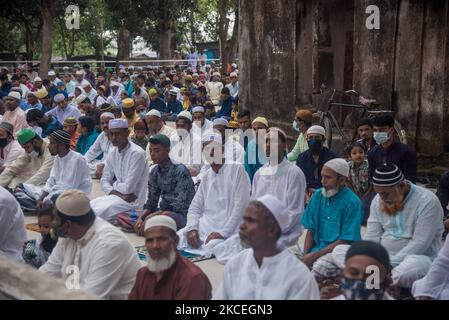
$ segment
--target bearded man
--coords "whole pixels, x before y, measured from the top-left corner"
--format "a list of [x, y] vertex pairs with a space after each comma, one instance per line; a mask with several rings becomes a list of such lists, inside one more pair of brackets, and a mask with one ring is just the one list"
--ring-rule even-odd
[[[414, 282], [424, 277], [429, 270], [432, 262], [437, 256], [442, 246], [443, 220], [443, 209], [436, 195], [427, 189], [417, 186], [405, 179], [404, 175], [397, 165], [390, 162], [381, 165], [374, 170], [373, 181], [374, 190], [377, 194], [373, 200], [370, 209], [370, 214], [364, 239], [380, 243], [388, 252], [392, 267], [392, 276], [393, 286], [401, 288], [410, 289]], [[343, 267], [342, 262], [349, 246], [337, 246], [332, 253], [333, 263], [329, 260], [326, 268], [321, 268], [328, 273], [332, 263]]]
[[145, 224], [145, 245], [149, 255], [147, 265], [138, 271], [135, 284], [129, 296], [129, 300], [210, 300], [212, 295], [212, 287], [207, 277], [199, 267], [177, 253], [176, 249], [179, 239], [176, 233], [177, 229], [176, 223], [171, 217], [163, 215], [157, 215], [148, 219]]

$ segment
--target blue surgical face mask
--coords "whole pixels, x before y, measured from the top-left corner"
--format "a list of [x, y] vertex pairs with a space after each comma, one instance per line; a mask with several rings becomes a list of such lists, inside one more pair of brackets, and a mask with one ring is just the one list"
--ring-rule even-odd
[[382, 144], [387, 142], [389, 138], [388, 136], [388, 132], [374, 132], [374, 139], [378, 144]]
[[292, 125], [293, 129], [297, 132], [300, 132], [300, 130], [298, 126], [297, 125], [296, 119], [295, 121], [294, 119]]
[[370, 289], [366, 288], [366, 281], [368, 280], [362, 279], [351, 279], [344, 277], [341, 288], [344, 296], [348, 300], [381, 300], [384, 296], [385, 289], [381, 287], [377, 289]]
[[146, 116], [146, 112], [144, 111], [140, 112], [139, 115], [140, 119], [144, 120]]

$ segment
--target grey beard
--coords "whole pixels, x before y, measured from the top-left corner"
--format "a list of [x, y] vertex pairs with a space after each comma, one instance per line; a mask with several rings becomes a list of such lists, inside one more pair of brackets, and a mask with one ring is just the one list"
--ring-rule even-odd
[[175, 263], [176, 259], [176, 255], [175, 251], [172, 251], [169, 256], [168, 258], [164, 258], [157, 260], [152, 259], [149, 255], [147, 265], [148, 270], [151, 272], [155, 273], [159, 273], [168, 270]]

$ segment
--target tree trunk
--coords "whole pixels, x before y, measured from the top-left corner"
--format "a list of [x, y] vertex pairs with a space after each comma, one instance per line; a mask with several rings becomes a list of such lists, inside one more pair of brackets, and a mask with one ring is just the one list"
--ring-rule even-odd
[[66, 59], [70, 59], [69, 58], [67, 43], [67, 36], [65, 30], [65, 23], [64, 21], [60, 16], [58, 20], [59, 24], [59, 29], [63, 45], [64, 52]]
[[26, 53], [27, 55], [26, 59], [28, 60], [32, 60], [33, 58], [33, 51], [34, 47], [33, 42], [34, 39], [31, 28], [30, 29], [29, 23], [25, 22], [24, 21], [25, 35]]
[[50, 0], [40, 0], [40, 9], [42, 17], [43, 22], [42, 35], [42, 53], [40, 61], [39, 72], [39, 76], [42, 78], [46, 78], [51, 64], [52, 48], [53, 25], [54, 21], [54, 15], [56, 8], [54, 1]]
[[239, 46], [240, 58], [239, 79], [240, 87], [239, 96], [241, 105], [249, 109], [254, 116], [270, 116], [274, 125], [279, 125], [286, 128], [291, 126], [291, 118], [295, 111], [295, 90], [296, 86], [295, 75], [296, 25], [296, 0], [286, 0], [282, 1], [274, 0], [255, 1], [251, 0], [239, 0]]
[[239, 25], [238, 21], [239, 17], [239, 14], [238, 7], [235, 12], [235, 20], [233, 28], [232, 38], [228, 41], [227, 41], [221, 54], [222, 56], [222, 70], [221, 68], [222, 73], [227, 73], [227, 66], [229, 63], [233, 63], [234, 61], [238, 46], [238, 29]]
[[172, 27], [173, 25], [172, 20], [167, 20], [161, 19], [160, 18], [158, 27], [159, 29], [159, 44], [160, 56], [160, 60], [169, 60], [171, 57], [171, 49], [172, 31]]
[[218, 27], [219, 45], [221, 60], [221, 72], [226, 74], [227, 70], [227, 66], [229, 59], [228, 55], [229, 55], [227, 48], [227, 36], [229, 24], [230, 21], [227, 17], [228, 0], [219, 0], [218, 5], [218, 10], [219, 14], [218, 21]]
[[129, 59], [129, 55], [131, 51], [131, 36], [130, 32], [126, 28], [125, 24], [123, 24], [120, 28], [118, 34], [118, 38], [117, 43], [118, 47], [116, 59], [116, 68], [118, 69], [120, 62], [120, 61], [127, 60]]

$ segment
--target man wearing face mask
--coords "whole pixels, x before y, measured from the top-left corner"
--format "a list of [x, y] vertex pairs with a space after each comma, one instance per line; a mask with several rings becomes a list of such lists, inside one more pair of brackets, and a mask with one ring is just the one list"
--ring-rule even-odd
[[[388, 251], [392, 267], [392, 275], [393, 285], [408, 291], [416, 280], [423, 278], [429, 270], [432, 262], [437, 256], [442, 244], [441, 238], [443, 231], [443, 210], [439, 201], [435, 194], [424, 188], [417, 186], [406, 180], [398, 167], [392, 163], [386, 163], [376, 169], [373, 178], [374, 189], [377, 194], [372, 202], [366, 232], [363, 239], [380, 243]], [[337, 246], [332, 254], [333, 260], [329, 260], [329, 264], [321, 270], [322, 274], [329, 273], [333, 263], [340, 261], [348, 249], [348, 246]]]
[[20, 199], [18, 198], [19, 203], [24, 211], [29, 212], [33, 212], [38, 209], [42, 209], [45, 204], [50, 204], [57, 195], [68, 189], [77, 189], [82, 191], [87, 194], [91, 193], [92, 184], [86, 161], [81, 154], [70, 150], [70, 135], [65, 131], [61, 130], [57, 130], [48, 137], [50, 143], [48, 148], [50, 152], [55, 158], [49, 177], [44, 187], [37, 187], [33, 185], [23, 184], [20, 189]]
[[308, 142], [306, 134], [308, 129], [312, 126], [313, 119], [313, 115], [311, 111], [304, 109], [302, 109], [296, 112], [294, 123], [293, 121], [293, 127], [299, 134], [297, 141], [294, 147], [291, 152], [287, 154], [287, 159], [292, 162], [296, 162], [299, 155], [309, 149]]
[[24, 151], [20, 144], [14, 139], [13, 132], [13, 127], [11, 123], [5, 122], [0, 122], [0, 175], [4, 171], [6, 167], [13, 163], [20, 155], [24, 154]]
[[306, 196], [310, 198], [317, 189], [322, 187], [321, 180], [321, 172], [324, 164], [328, 161], [337, 157], [337, 155], [331, 150], [324, 146], [325, 140], [325, 129], [319, 125], [314, 125], [307, 130], [307, 141], [309, 149], [300, 154], [296, 162], [296, 165], [301, 168], [306, 178], [307, 184]]
[[339, 245], [349, 243], [360, 240], [361, 236], [361, 224], [364, 212], [362, 203], [354, 192], [344, 185], [349, 175], [349, 166], [345, 159], [336, 158], [325, 163], [321, 172], [323, 187], [315, 191], [311, 199], [304, 212], [302, 223], [307, 232], [304, 247], [304, 255], [302, 259], [305, 264], [311, 268], [318, 281], [324, 280], [327, 275], [322, 276], [321, 269], [326, 266], [334, 248]]
[[[344, 266], [342, 270], [343, 278], [341, 289], [342, 295], [336, 297], [332, 300], [394, 300], [387, 292], [391, 284], [391, 267], [388, 253], [385, 248], [376, 242], [368, 241], [357, 241], [349, 249], [346, 254]], [[369, 278], [373, 273], [373, 269], [379, 271], [378, 276], [371, 279]], [[372, 282], [377, 280], [378, 283]]]
[[17, 135], [17, 141], [25, 151], [18, 158], [5, 168], [5, 169], [0, 175], [0, 186], [7, 187], [13, 190], [21, 183], [25, 183], [37, 186], [43, 186], [49, 177], [51, 169], [53, 165], [54, 158], [50, 153], [48, 147], [48, 143], [38, 136], [33, 130], [28, 128], [29, 129], [22, 129]]
[[73, 265], [79, 269], [79, 288], [95, 295], [102, 299], [126, 299], [134, 283], [136, 274], [141, 265], [133, 247], [123, 233], [118, 229], [102, 219], [97, 217], [90, 205], [88, 196], [79, 190], [70, 189], [63, 192], [57, 199], [55, 203], [55, 218], [53, 229], [59, 239], [48, 260], [39, 270], [58, 278], [65, 280], [73, 273]]
[[378, 145], [371, 149], [371, 150], [368, 154], [368, 159], [370, 171], [370, 177], [372, 177], [376, 168], [387, 162], [391, 162], [398, 166], [407, 180], [413, 183], [416, 183], [417, 173], [417, 157], [416, 152], [406, 145], [400, 142], [395, 140], [393, 133], [394, 133], [394, 118], [390, 115], [382, 115], [373, 119], [374, 134], [374, 138]]

